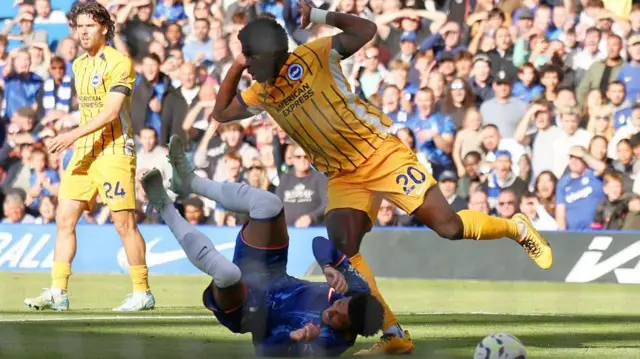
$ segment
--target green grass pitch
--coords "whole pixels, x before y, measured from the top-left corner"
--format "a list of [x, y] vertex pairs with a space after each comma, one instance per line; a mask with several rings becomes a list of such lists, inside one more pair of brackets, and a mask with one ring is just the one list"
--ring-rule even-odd
[[[640, 358], [640, 287], [630, 285], [439, 281], [379, 279], [379, 284], [391, 307], [399, 314], [404, 327], [410, 331], [416, 346], [413, 358], [471, 358], [476, 344], [483, 337], [491, 333], [506, 332], [516, 335], [525, 343], [531, 358]], [[49, 283], [48, 274], [0, 273], [0, 358], [66, 359], [85, 358], [133, 359], [184, 358], [242, 358], [253, 357], [249, 336], [233, 335], [220, 325], [200, 304], [200, 294], [208, 282], [205, 276], [152, 276], [151, 283], [158, 305], [155, 311], [127, 314], [116, 314], [109, 309], [118, 305], [130, 288], [128, 277], [123, 275], [73, 275], [70, 290], [71, 311], [63, 313], [28, 311], [22, 304], [24, 296], [32, 296]], [[369, 345], [373, 341], [360, 339], [351, 352]]]

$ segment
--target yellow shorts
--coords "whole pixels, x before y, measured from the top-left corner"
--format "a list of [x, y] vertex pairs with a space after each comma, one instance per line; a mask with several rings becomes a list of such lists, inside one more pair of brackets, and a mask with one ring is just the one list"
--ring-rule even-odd
[[135, 181], [136, 158], [122, 155], [106, 155], [98, 157], [73, 157], [62, 177], [59, 192], [59, 200], [68, 199], [87, 202], [92, 205], [98, 193], [111, 211], [130, 210], [136, 208]]
[[412, 213], [423, 203], [426, 192], [437, 183], [431, 175], [418, 161], [414, 153], [405, 145], [393, 136], [389, 136], [371, 157], [355, 170], [350, 172], [341, 172], [330, 176], [328, 186], [328, 202], [325, 213], [333, 209], [344, 208], [352, 208], [366, 212], [373, 223], [376, 219], [382, 199], [386, 199], [394, 205], [408, 213]]

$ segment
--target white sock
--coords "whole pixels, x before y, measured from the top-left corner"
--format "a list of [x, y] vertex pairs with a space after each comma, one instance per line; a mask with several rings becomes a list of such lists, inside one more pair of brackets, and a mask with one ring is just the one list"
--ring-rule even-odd
[[215, 284], [219, 288], [227, 288], [239, 282], [241, 278], [241, 272], [239, 268], [216, 250], [214, 245], [204, 234], [200, 232], [186, 221], [172, 205], [168, 205], [160, 211], [161, 216], [172, 232], [182, 247], [191, 263], [203, 272], [211, 276]]
[[392, 335], [396, 337], [402, 338], [406, 337], [404, 331], [400, 325], [401, 324], [396, 324], [392, 326], [384, 329], [384, 334], [388, 334]]

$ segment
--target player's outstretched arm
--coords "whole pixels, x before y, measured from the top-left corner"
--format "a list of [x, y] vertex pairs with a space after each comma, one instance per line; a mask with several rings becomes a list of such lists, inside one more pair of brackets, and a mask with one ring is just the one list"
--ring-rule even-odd
[[348, 58], [359, 50], [375, 36], [377, 32], [377, 25], [372, 21], [353, 15], [323, 10], [314, 8], [305, 0], [299, 0], [298, 4], [301, 12], [301, 28], [305, 28], [311, 23], [326, 24], [337, 28], [343, 31], [343, 32], [333, 37], [333, 42], [332, 47], [344, 58]]
[[106, 99], [104, 108], [95, 118], [83, 125], [77, 127], [73, 130], [59, 135], [52, 140], [49, 146], [49, 151], [53, 154], [60, 153], [73, 144], [76, 140], [105, 126], [109, 123], [117, 119], [127, 97], [129, 93], [125, 90], [121, 91], [113, 91], [109, 92]]
[[244, 55], [240, 54], [233, 62], [222, 83], [218, 92], [215, 105], [213, 111], [213, 116], [215, 120], [221, 123], [229, 122], [246, 118], [255, 115], [246, 109], [248, 108], [238, 99], [237, 92], [239, 82], [244, 71], [247, 67]]

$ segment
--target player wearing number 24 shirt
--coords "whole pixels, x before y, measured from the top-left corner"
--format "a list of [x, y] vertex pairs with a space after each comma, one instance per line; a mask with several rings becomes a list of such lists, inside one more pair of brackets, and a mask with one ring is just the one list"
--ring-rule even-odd
[[[329, 177], [325, 222], [329, 237], [352, 264], [367, 280], [372, 292], [385, 307], [384, 336], [371, 348], [358, 354], [403, 354], [413, 351], [412, 342], [384, 301], [377, 288], [373, 274], [359, 252], [360, 244], [365, 233], [371, 229], [382, 200], [387, 200], [406, 212], [412, 214], [442, 237], [453, 240], [464, 239], [492, 239], [511, 238], [522, 246], [539, 267], [547, 270], [552, 264], [552, 251], [550, 245], [533, 227], [526, 217], [518, 215], [512, 220], [491, 217], [478, 211], [466, 210], [457, 213], [452, 210], [430, 174], [418, 161], [415, 154], [388, 131], [393, 121], [374, 106], [361, 99], [353, 93], [341, 69], [340, 61], [351, 56], [372, 40], [378, 29], [373, 22], [356, 16], [313, 8], [308, 2], [301, 0], [298, 4], [301, 16], [301, 27], [306, 28], [312, 23], [334, 26], [343, 31], [335, 36], [320, 38], [289, 51], [286, 31], [275, 21], [268, 18], [255, 19], [238, 34], [243, 53], [236, 57], [221, 86], [212, 116], [221, 123], [238, 120], [264, 111], [268, 112], [285, 132], [304, 149], [317, 169]], [[237, 94], [238, 82], [246, 69], [256, 82], [241, 93]], [[450, 137], [442, 146], [452, 146]]]
[[103, 202], [109, 207], [114, 225], [124, 244], [134, 290], [115, 311], [134, 311], [154, 308], [155, 300], [148, 289], [148, 271], [145, 261], [145, 243], [137, 227], [135, 217], [135, 174], [136, 160], [130, 115], [135, 73], [130, 59], [105, 43], [114, 35], [114, 24], [108, 11], [98, 3], [91, 2], [73, 7], [70, 16], [71, 25], [77, 33], [82, 47], [86, 52], [74, 61], [75, 86], [79, 101], [80, 125], [71, 131], [60, 134], [51, 141], [48, 150], [53, 154], [58, 154], [74, 144], [73, 156], [62, 177], [58, 195], [59, 201], [56, 223], [57, 227], [56, 246], [52, 268], [52, 285], [38, 297], [25, 299], [25, 304], [31, 308], [65, 310], [69, 308], [67, 288], [76, 246], [75, 226], [85, 210], [92, 208], [98, 194]]

